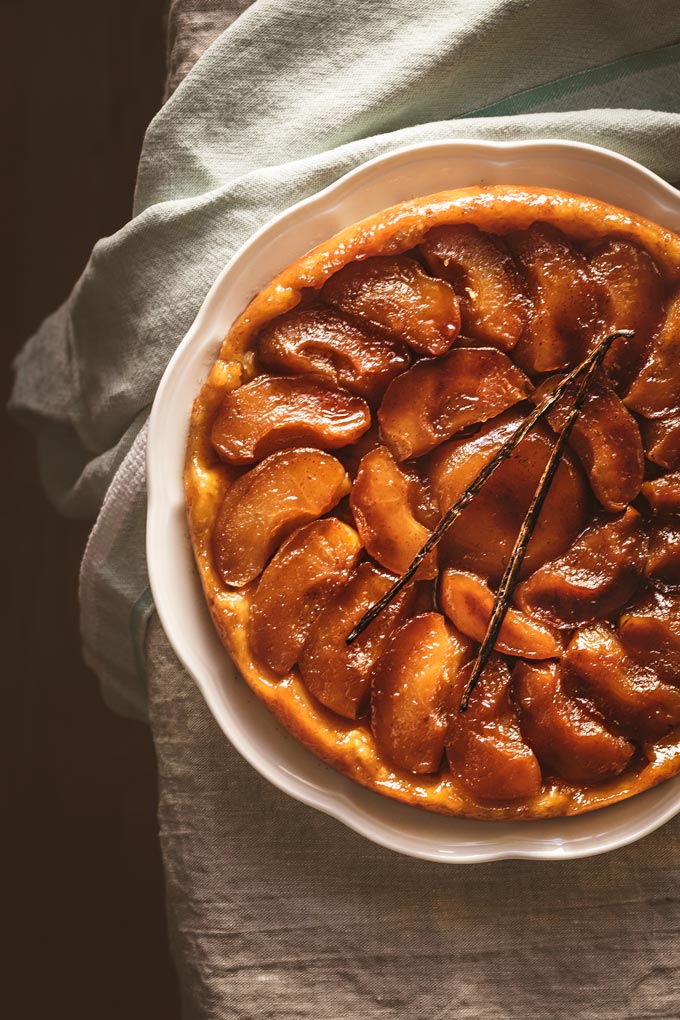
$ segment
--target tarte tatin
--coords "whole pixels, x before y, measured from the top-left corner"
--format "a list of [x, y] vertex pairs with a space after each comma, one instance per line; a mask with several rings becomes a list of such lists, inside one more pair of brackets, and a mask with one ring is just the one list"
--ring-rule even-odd
[[[319, 758], [375, 792], [436, 812], [486, 819], [524, 819], [577, 814], [635, 795], [680, 771], [680, 237], [651, 222], [591, 198], [543, 189], [500, 185], [448, 192], [408, 201], [351, 226], [293, 263], [257, 295], [231, 328], [192, 410], [185, 478], [190, 534], [207, 603], [224, 646], [248, 684], [289, 731]], [[613, 343], [571, 435], [530, 543], [510, 610], [465, 714], [458, 707], [491, 613], [494, 594], [539, 478], [571, 408], [566, 397], [539, 422], [458, 518], [413, 580], [350, 647], [347, 633], [408, 566], [442, 516], [535, 405], [609, 333], [620, 328], [635, 332]]]

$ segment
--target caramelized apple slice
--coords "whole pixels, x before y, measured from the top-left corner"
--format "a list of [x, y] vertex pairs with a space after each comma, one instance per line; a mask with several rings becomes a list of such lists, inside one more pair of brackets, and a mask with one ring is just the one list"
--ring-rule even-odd
[[640, 665], [653, 668], [664, 682], [680, 686], [680, 596], [666, 592], [652, 591], [637, 605], [627, 610], [620, 618], [619, 631], [622, 643], [627, 653]]
[[294, 532], [280, 547], [263, 572], [250, 607], [250, 646], [254, 655], [276, 673], [284, 675], [294, 666], [327, 597], [348, 579], [355, 566], [362, 547], [359, 537], [352, 528], [331, 517], [311, 522]]
[[354, 444], [345, 447], [335, 452], [335, 456], [342, 462], [352, 479], [355, 478], [362, 459], [368, 453], [382, 445], [380, 439], [377, 421], [373, 419], [371, 426]]
[[[472, 573], [449, 568], [442, 574], [439, 590], [439, 603], [446, 614], [461, 632], [479, 642], [484, 639], [493, 608], [494, 594], [482, 578]], [[550, 628], [514, 609], [509, 609], [502, 626], [495, 645], [495, 650], [509, 655], [537, 659], [544, 659], [562, 656], [561, 642]]]
[[261, 332], [258, 339], [258, 352], [260, 363], [268, 369], [288, 374], [312, 375], [331, 385], [343, 388], [371, 402], [380, 398], [390, 380], [408, 367], [410, 359], [407, 349], [397, 341], [389, 339], [325, 307], [310, 307], [293, 310], [269, 323]]
[[444, 357], [433, 361], [421, 361], [390, 383], [378, 413], [382, 437], [399, 461], [421, 456], [468, 425], [490, 419], [528, 397], [531, 387], [529, 380], [503, 353], [493, 348], [456, 348]]
[[541, 772], [535, 754], [523, 739], [518, 724], [517, 711], [510, 699], [511, 673], [501, 657], [493, 654], [484, 670], [470, 698], [468, 709], [465, 713], [458, 712], [458, 702], [468, 682], [473, 663], [466, 665], [459, 672], [452, 699], [446, 743], [446, 749], [452, 772], [472, 795], [481, 800], [496, 800], [503, 801], [528, 798], [539, 793], [541, 788]]
[[654, 518], [648, 525], [649, 537], [649, 552], [646, 571], [648, 576], [672, 586], [680, 586], [680, 517], [676, 516]]
[[680, 472], [675, 472], [644, 483], [641, 488], [642, 494], [649, 504], [654, 514], [680, 513]]
[[625, 399], [627, 406], [648, 418], [662, 417], [680, 412], [680, 286], [675, 291], [668, 303], [662, 324], [654, 339], [646, 362], [630, 389]]
[[527, 321], [526, 303], [515, 267], [500, 239], [482, 232], [470, 223], [437, 227], [428, 232], [420, 249], [431, 271], [451, 283], [459, 297], [464, 332], [502, 350], [511, 350], [520, 338]]
[[222, 460], [239, 465], [252, 463], [277, 450], [302, 445], [311, 445], [320, 449], [333, 449], [354, 443], [371, 425], [370, 411], [364, 400], [341, 391], [328, 389], [312, 379], [301, 377], [278, 377], [264, 375], [226, 394], [213, 426], [211, 437], [213, 446]]
[[[451, 564], [489, 578], [492, 583], [499, 582], [532, 497], [545, 467], [555, 441], [554, 435], [546, 426], [538, 425], [501, 466], [450, 528], [441, 546], [440, 564]], [[526, 576], [547, 561], [564, 553], [589, 518], [590, 500], [588, 486], [582, 471], [571, 454], [566, 452], [560, 464], [528, 547], [521, 574]], [[452, 440], [430, 454], [429, 473], [432, 490], [443, 514], [463, 492], [524, 418], [519, 411], [509, 411], [486, 424], [474, 436]]]
[[[369, 554], [387, 569], [398, 575], [404, 572], [432, 533], [415, 518], [413, 510], [419, 499], [418, 489], [423, 488], [418, 481], [401, 470], [386, 447], [379, 447], [366, 455], [361, 462], [351, 493], [350, 502], [359, 535]], [[417, 578], [424, 580], [436, 576], [436, 550], [420, 568]]]
[[663, 312], [663, 283], [657, 267], [647, 252], [630, 241], [622, 239], [608, 239], [591, 253], [589, 261], [596, 278], [601, 285], [604, 296], [604, 334], [628, 328], [636, 333], [633, 338], [618, 338], [613, 344], [605, 359], [605, 368], [611, 377], [628, 385], [659, 323]]
[[437, 356], [447, 352], [460, 331], [460, 311], [457, 297], [449, 284], [426, 274], [417, 261], [405, 255], [394, 256], [378, 256], [350, 263], [331, 277], [320, 291], [322, 299], [346, 313], [398, 337], [419, 353]]
[[535, 223], [529, 229], [512, 233], [506, 238], [524, 280], [532, 305], [527, 327], [515, 349], [513, 358], [529, 374], [552, 371], [579, 362], [594, 332], [598, 314], [595, 285], [586, 259], [573, 248], [565, 236], [551, 225]]
[[563, 556], [543, 566], [516, 588], [515, 599], [522, 610], [559, 628], [570, 628], [606, 617], [626, 604], [638, 588], [645, 567], [647, 540], [639, 513], [630, 507], [625, 513], [614, 519], [597, 521], [580, 536]]
[[519, 709], [522, 736], [535, 753], [543, 770], [570, 781], [591, 783], [618, 775], [627, 765], [634, 751], [634, 745], [622, 736], [617, 736], [608, 731], [600, 721], [580, 703], [566, 693], [563, 687], [560, 666], [556, 663], [527, 664], [519, 662], [513, 670], [514, 693]]
[[[586, 471], [595, 496], [605, 509], [613, 512], [623, 510], [639, 493], [644, 473], [644, 456], [638, 424], [615, 393], [609, 388], [600, 386], [591, 390], [573, 428], [570, 441]], [[572, 390], [547, 414], [547, 420], [555, 432], [561, 432], [567, 422], [575, 394]], [[550, 377], [535, 393], [533, 399], [537, 403], [558, 384], [558, 377]]]
[[393, 634], [384, 653], [377, 662], [372, 681], [372, 731], [378, 747], [396, 766], [414, 773], [430, 773], [438, 770], [443, 754], [447, 723], [447, 711], [451, 686], [461, 665], [471, 653], [471, 643], [447, 624], [440, 614], [433, 612], [411, 618]]
[[346, 584], [330, 598], [312, 628], [311, 634], [299, 660], [300, 673], [307, 688], [322, 704], [344, 717], [353, 719], [362, 713], [368, 700], [373, 667], [381, 655], [392, 632], [410, 612], [417, 595], [414, 585], [407, 587], [380, 615], [350, 647], [346, 643], [347, 635], [364, 614], [394, 583], [396, 578], [367, 561], [360, 564]]
[[296, 529], [329, 511], [350, 490], [350, 481], [341, 463], [330, 454], [310, 449], [274, 453], [237, 479], [227, 492], [221, 506], [213, 535], [213, 548], [217, 570], [225, 584], [241, 587], [260, 574], [266, 562], [284, 539]]
[[620, 641], [611, 628], [601, 623], [578, 630], [569, 644], [563, 662], [574, 694], [586, 697], [594, 703], [608, 724], [624, 735], [644, 741], [659, 739], [680, 723], [680, 691], [661, 681], [653, 669], [636, 663], [628, 657]]
[[644, 420], [640, 426], [646, 456], [651, 462], [669, 470], [674, 471], [680, 468], [680, 413], [665, 418]]

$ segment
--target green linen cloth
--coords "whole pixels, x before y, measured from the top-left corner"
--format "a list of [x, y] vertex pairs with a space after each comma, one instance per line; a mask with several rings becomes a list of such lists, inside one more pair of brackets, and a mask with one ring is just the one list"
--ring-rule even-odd
[[388, 0], [330, 1], [260, 0], [214, 43], [148, 128], [141, 159], [132, 221], [114, 236], [100, 241], [70, 298], [42, 326], [20, 355], [13, 407], [37, 433], [43, 479], [51, 498], [65, 513], [92, 518], [110, 494], [84, 562], [82, 627], [86, 657], [100, 675], [107, 698], [121, 710], [143, 715], [146, 699], [139, 655], [149, 608], [144, 559], [143, 435], [137, 442], [164, 367], [191, 323], [211, 282], [234, 251], [269, 218], [372, 156], [411, 142], [454, 137], [497, 139], [560, 137], [598, 143], [628, 155], [672, 181], [680, 177], [679, 11], [676, 0], [556, 2], [552, 0]]
[[[37, 433], [44, 480], [55, 502], [67, 513], [98, 517], [81, 569], [84, 648], [112, 704], [124, 711], [148, 715], [158, 756], [160, 831], [166, 877], [169, 921], [186, 1019], [387, 1020], [455, 1017], [465, 1020], [674, 1020], [678, 1015], [680, 872], [676, 857], [679, 818], [639, 843], [604, 857], [553, 864], [513, 861], [462, 869], [403, 858], [374, 846], [330, 818], [290, 800], [256, 774], [230, 747], [169, 646], [149, 598], [144, 560], [145, 422], [160, 376], [218, 271], [243, 241], [270, 217], [374, 155], [413, 141], [458, 137], [500, 139], [560, 137], [594, 142], [627, 154], [673, 182], [680, 180], [680, 22], [678, 3], [576, 0], [373, 0], [259, 0], [207, 52], [149, 128], [142, 156], [134, 219], [122, 232], [100, 243], [70, 298], [30, 342], [20, 358], [13, 406]], [[240, 0], [173, 0], [171, 12], [199, 28], [244, 5]]]

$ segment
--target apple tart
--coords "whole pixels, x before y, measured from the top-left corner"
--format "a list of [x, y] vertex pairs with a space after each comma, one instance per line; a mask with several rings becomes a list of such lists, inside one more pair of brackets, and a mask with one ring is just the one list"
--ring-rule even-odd
[[[289, 731], [320, 759], [378, 793], [437, 812], [486, 819], [527, 819], [580, 813], [636, 794], [680, 772], [680, 238], [654, 223], [590, 198], [542, 189], [500, 186], [443, 193], [409, 201], [371, 216], [310, 251], [259, 292], [231, 328], [192, 410], [185, 475], [189, 528], [205, 598], [221, 640], [245, 681]], [[351, 645], [347, 635], [408, 567], [445, 514], [536, 406], [608, 333], [631, 330], [611, 344], [572, 430], [526, 549], [513, 599], [465, 712], [458, 711], [516, 536], [574, 402], [568, 389], [504, 461], [420, 564], [414, 576]]]

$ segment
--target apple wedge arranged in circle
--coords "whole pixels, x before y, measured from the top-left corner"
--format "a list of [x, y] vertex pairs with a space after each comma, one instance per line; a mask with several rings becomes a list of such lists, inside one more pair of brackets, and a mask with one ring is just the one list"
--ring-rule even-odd
[[322, 300], [357, 319], [395, 336], [420, 354], [438, 356], [450, 349], [460, 330], [460, 312], [459, 303], [453, 288], [443, 280], [429, 276], [415, 259], [404, 255], [392, 256], [379, 256], [350, 263], [333, 275], [322, 288], [320, 295]]
[[[350, 497], [350, 504], [359, 534], [368, 553], [383, 566], [398, 575], [404, 572], [432, 532], [416, 518], [414, 511], [422, 500], [420, 492], [422, 485], [415, 477], [401, 470], [386, 447], [381, 445], [364, 456], [360, 463]], [[416, 574], [418, 580], [433, 579], [437, 571], [437, 555], [435, 549]]]
[[644, 571], [648, 544], [640, 515], [630, 508], [612, 520], [603, 520], [592, 525], [578, 538], [564, 555], [542, 566], [516, 589], [515, 600], [522, 610], [558, 628], [568, 629], [604, 618], [624, 606], [636, 592]]
[[654, 464], [671, 471], [676, 471], [680, 466], [680, 412], [666, 417], [654, 419], [645, 419], [640, 424], [641, 433], [646, 457]]
[[[591, 390], [573, 428], [570, 441], [585, 470], [594, 494], [604, 509], [613, 512], [623, 510], [639, 493], [644, 474], [644, 455], [639, 425], [612, 389], [599, 385]], [[573, 398], [569, 393], [546, 416], [551, 428], [557, 433], [562, 431], [569, 415]], [[553, 376], [546, 380], [536, 391], [532, 399], [537, 404], [558, 384], [559, 377]]]
[[335, 518], [331, 517], [314, 521], [298, 529], [284, 541], [262, 574], [250, 606], [249, 641], [254, 655], [276, 673], [284, 676], [296, 663], [313, 625], [329, 595], [345, 583], [356, 565], [362, 546], [358, 535], [352, 528]]
[[675, 587], [680, 585], [680, 516], [676, 515], [662, 517], [655, 517], [648, 523], [649, 547], [646, 569], [647, 576], [666, 585]]
[[527, 304], [516, 269], [508, 252], [500, 239], [484, 233], [471, 223], [433, 228], [421, 244], [420, 250], [432, 272], [451, 283], [460, 299], [463, 333], [506, 351], [510, 350], [516, 345], [526, 326], [527, 320]]
[[531, 310], [527, 327], [514, 350], [513, 358], [529, 374], [543, 373], [566, 367], [581, 359], [589, 342], [594, 334], [598, 316], [597, 285], [587, 261], [558, 229], [547, 224], [534, 224], [529, 229], [512, 233], [505, 239], [513, 254], [529, 296]]
[[603, 333], [610, 333], [620, 329], [630, 329], [635, 333], [633, 338], [620, 338], [614, 342], [604, 361], [605, 371], [619, 384], [628, 385], [662, 319], [664, 293], [663, 282], [659, 271], [648, 253], [633, 242], [620, 238], [603, 241], [589, 254], [589, 262], [596, 280], [600, 283], [603, 296]]
[[680, 513], [680, 472], [674, 472], [646, 482], [641, 487], [642, 494], [649, 504], [654, 514], [665, 514]]
[[370, 428], [371, 420], [370, 409], [362, 399], [340, 390], [328, 389], [315, 380], [302, 377], [283, 377], [263, 375], [227, 393], [224, 398], [212, 430], [212, 444], [220, 459], [235, 465], [244, 465], [259, 461], [276, 450], [307, 445], [322, 449], [334, 449], [353, 443]]
[[633, 756], [634, 745], [625, 738], [609, 731], [597, 717], [595, 711], [588, 711], [584, 704], [571, 697], [564, 688], [561, 665], [555, 662], [535, 664], [519, 662], [513, 670], [513, 693], [519, 707], [520, 727], [523, 737], [533, 750], [544, 770], [562, 778], [578, 782], [596, 782], [620, 774]]
[[[525, 799], [538, 793], [541, 787], [541, 771], [535, 754], [522, 737], [518, 719], [518, 711], [510, 696], [511, 674], [503, 659], [496, 655], [492, 655], [482, 673], [465, 713], [451, 712], [446, 740], [446, 750], [451, 769], [462, 785], [476, 798], [483, 800], [506, 800]], [[458, 705], [473, 666], [471, 662], [459, 671], [451, 704]]]
[[391, 339], [327, 307], [312, 306], [293, 310], [266, 325], [259, 334], [257, 351], [260, 363], [269, 370], [293, 375], [304, 374], [333, 386], [342, 388], [372, 403], [379, 398], [392, 378], [406, 369], [410, 361], [408, 350], [401, 342]]
[[641, 371], [631, 386], [625, 400], [628, 407], [648, 418], [658, 418], [678, 413], [680, 388], [680, 287], [678, 287], [669, 300], [661, 327], [654, 338], [648, 358]]
[[[439, 603], [444, 612], [462, 633], [478, 642], [482, 641], [486, 633], [494, 603], [494, 594], [482, 578], [472, 573], [448, 567], [441, 576], [439, 587]], [[562, 654], [562, 644], [552, 628], [511, 607], [507, 612], [494, 647], [496, 651], [509, 655], [532, 659], [559, 658]]]
[[449, 625], [439, 613], [432, 612], [412, 617], [393, 634], [383, 654], [376, 664], [372, 682], [372, 732], [377, 743], [390, 761], [397, 766], [419, 774], [435, 772], [439, 768], [444, 750], [451, 688], [460, 667], [472, 655], [472, 643]]
[[575, 695], [589, 699], [601, 713], [607, 723], [625, 736], [645, 741], [658, 739], [680, 723], [680, 690], [662, 680], [643, 649], [638, 648], [639, 658], [646, 661], [637, 661], [627, 653], [623, 643], [611, 626], [600, 623], [579, 629], [570, 642], [563, 661], [571, 689]]
[[649, 591], [640, 602], [623, 613], [619, 622], [619, 634], [626, 652], [640, 665], [652, 667], [663, 681], [680, 687], [680, 595], [672, 592]]
[[380, 657], [391, 634], [413, 610], [418, 594], [416, 584], [409, 585], [350, 648], [345, 639], [354, 624], [373, 603], [390, 588], [395, 577], [366, 560], [359, 565], [346, 583], [330, 597], [314, 623], [308, 640], [299, 659], [299, 667], [302, 679], [309, 692], [321, 703], [345, 718], [353, 719], [362, 714], [368, 703], [373, 667]]
[[330, 454], [314, 449], [275, 452], [238, 478], [225, 495], [218, 514], [213, 535], [213, 551], [216, 567], [224, 583], [229, 586], [242, 587], [260, 574], [269, 558], [287, 536], [299, 527], [327, 513], [350, 491], [350, 481], [342, 464]]
[[399, 461], [421, 456], [451, 437], [466, 426], [486, 421], [527, 398], [532, 390], [530, 380], [501, 352], [494, 348], [472, 348], [456, 347], [441, 359], [420, 361], [393, 381], [388, 387], [378, 413], [382, 437]]

